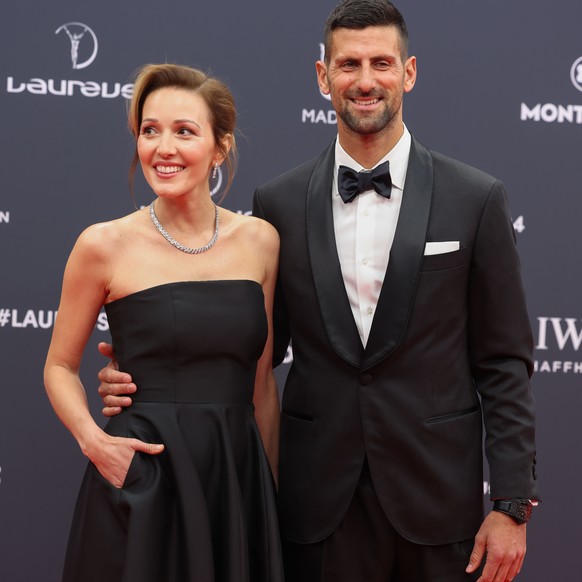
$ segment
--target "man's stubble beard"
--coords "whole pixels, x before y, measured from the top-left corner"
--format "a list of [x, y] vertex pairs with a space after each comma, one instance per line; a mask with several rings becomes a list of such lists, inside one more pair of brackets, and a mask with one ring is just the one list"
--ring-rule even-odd
[[384, 110], [374, 117], [364, 118], [359, 117], [344, 109], [342, 112], [337, 113], [345, 125], [354, 133], [362, 135], [371, 135], [383, 132], [385, 129], [392, 127], [394, 123], [395, 114], [387, 109]]
[[[381, 133], [394, 127], [395, 122], [402, 105], [402, 95], [398, 98], [391, 98], [385, 91], [380, 94], [374, 94], [346, 96], [346, 100], [342, 102], [342, 107], [336, 109], [336, 113], [346, 127], [354, 133], [361, 135], [370, 135]], [[377, 97], [381, 98], [384, 107], [373, 116], [360, 115], [350, 111], [348, 99], [364, 98]], [[332, 95], [332, 103], [335, 102]]]

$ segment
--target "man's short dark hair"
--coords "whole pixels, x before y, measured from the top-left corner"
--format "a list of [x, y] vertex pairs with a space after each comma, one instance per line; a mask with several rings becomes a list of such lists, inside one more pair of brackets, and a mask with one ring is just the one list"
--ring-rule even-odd
[[358, 29], [363, 29], [370, 26], [393, 26], [398, 30], [400, 38], [400, 49], [402, 60], [406, 60], [408, 53], [408, 32], [406, 24], [402, 15], [396, 7], [388, 0], [342, 0], [333, 10], [327, 19], [324, 30], [325, 61], [329, 64], [330, 53], [331, 35], [337, 28]]

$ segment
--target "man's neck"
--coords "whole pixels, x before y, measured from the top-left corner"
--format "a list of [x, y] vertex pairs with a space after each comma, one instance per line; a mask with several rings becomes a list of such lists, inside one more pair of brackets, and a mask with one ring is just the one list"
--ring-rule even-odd
[[386, 130], [375, 134], [367, 135], [356, 134], [347, 130], [338, 124], [338, 133], [339, 143], [347, 154], [364, 168], [368, 169], [372, 168], [391, 151], [401, 138], [404, 132], [404, 124], [400, 121], [392, 128], [386, 128]]

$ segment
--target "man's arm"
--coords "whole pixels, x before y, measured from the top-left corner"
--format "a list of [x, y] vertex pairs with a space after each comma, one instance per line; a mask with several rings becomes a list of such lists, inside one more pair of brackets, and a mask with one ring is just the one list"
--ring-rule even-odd
[[469, 291], [469, 345], [472, 375], [482, 403], [485, 434], [485, 452], [489, 465], [492, 499], [509, 499], [513, 498], [538, 499], [538, 494], [535, 470], [535, 427], [534, 402], [529, 380], [533, 369], [533, 336], [526, 306], [519, 259], [505, 191], [501, 183], [497, 181], [493, 186], [483, 211], [474, 246]]
[[137, 387], [133, 382], [130, 374], [117, 370], [117, 363], [114, 358], [114, 353], [111, 345], [101, 341], [98, 345], [99, 352], [106, 357], [111, 359], [111, 362], [98, 373], [98, 378], [101, 382], [99, 387], [98, 392], [102, 399], [104, 406], [102, 410], [103, 415], [110, 417], [119, 414], [123, 408], [131, 406], [133, 400], [126, 395], [136, 393]]
[[[469, 323], [472, 372], [476, 387], [481, 397], [486, 436], [485, 447], [490, 470], [492, 498], [509, 499], [515, 498], [538, 499], [535, 468], [534, 405], [529, 380], [532, 370], [533, 341], [521, 278], [520, 265], [505, 191], [501, 183], [496, 182], [493, 186], [484, 209], [474, 247], [469, 297]], [[512, 580], [520, 571], [526, 551], [526, 525], [498, 511], [491, 511], [484, 521], [476, 537], [467, 572], [474, 572], [485, 558], [485, 566], [478, 582], [490, 582], [494, 580]]]

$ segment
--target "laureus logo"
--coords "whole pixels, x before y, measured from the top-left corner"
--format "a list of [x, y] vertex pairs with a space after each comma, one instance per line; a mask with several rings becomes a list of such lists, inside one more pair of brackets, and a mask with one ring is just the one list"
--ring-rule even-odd
[[[10, 75], [6, 80], [6, 91], [10, 94], [18, 94], [25, 93], [37, 95], [47, 95], [69, 97], [81, 96], [91, 98], [98, 97], [108, 99], [120, 97], [131, 99], [133, 92], [133, 84], [120, 82], [84, 80], [74, 79], [61, 79], [34, 77], [27, 80], [22, 80]], [[94, 62], [98, 51], [98, 40], [93, 30], [85, 24], [78, 22], [69, 22], [62, 25], [55, 30], [55, 34], [70, 41], [62, 46], [70, 46], [70, 58], [73, 70], [78, 70], [86, 68]]]
[[57, 35], [63, 31], [70, 40], [70, 56], [73, 69], [77, 70], [86, 68], [95, 60], [98, 50], [98, 40], [93, 30], [85, 24], [78, 22], [70, 22], [60, 26], [55, 32]]
[[572, 65], [571, 70], [570, 77], [571, 75], [571, 80], [575, 88], [582, 92], [582, 55]]

